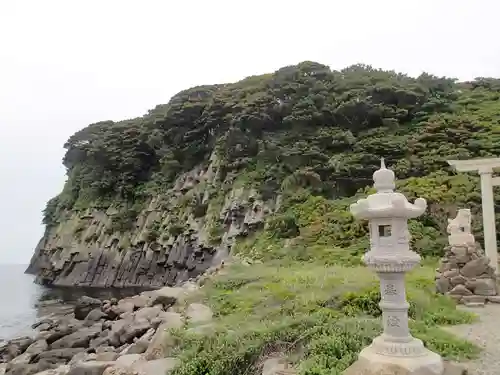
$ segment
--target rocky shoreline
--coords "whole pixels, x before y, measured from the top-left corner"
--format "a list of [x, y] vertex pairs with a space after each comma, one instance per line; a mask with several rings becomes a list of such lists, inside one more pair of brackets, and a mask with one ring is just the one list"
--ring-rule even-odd
[[164, 287], [158, 290], [146, 291], [134, 296], [121, 299], [102, 300], [85, 296], [81, 297], [74, 306], [68, 306], [60, 311], [60, 314], [43, 317], [32, 326], [36, 333], [31, 337], [22, 337], [10, 340], [0, 346], [0, 375], [89, 375], [140, 374], [164, 375], [178, 364], [178, 360], [171, 357], [173, 345], [170, 329], [181, 329], [187, 322], [196, 324], [193, 329], [202, 329], [208, 325], [212, 318], [212, 312], [209, 307], [199, 303], [187, 303], [187, 297], [198, 291], [200, 283], [186, 282], [180, 287]]

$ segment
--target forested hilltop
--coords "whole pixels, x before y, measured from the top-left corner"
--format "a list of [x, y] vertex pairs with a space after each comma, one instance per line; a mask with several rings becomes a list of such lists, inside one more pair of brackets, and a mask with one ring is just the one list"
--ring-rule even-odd
[[[426, 215], [411, 223], [414, 249], [425, 255], [439, 253], [444, 245], [446, 218], [459, 206], [472, 207], [476, 234], [480, 240], [480, 193], [477, 178], [472, 175], [458, 175], [450, 170], [446, 160], [500, 155], [500, 79], [480, 78], [459, 84], [455, 79], [423, 74], [417, 78], [358, 64], [336, 72], [319, 63], [307, 62], [282, 68], [273, 73], [249, 77], [236, 83], [200, 86], [178, 92], [167, 104], [159, 105], [141, 117], [119, 122], [105, 121], [89, 125], [67, 139], [63, 163], [67, 169], [68, 179], [62, 192], [48, 202], [43, 216], [47, 231], [36, 251], [30, 270], [44, 274], [42, 282], [52, 282], [84, 259], [77, 254], [84, 245], [87, 253], [108, 249], [136, 254], [151, 252], [157, 255], [131, 255], [166, 268], [184, 263], [190, 273], [189, 258], [199, 263], [212, 256], [223, 245], [246, 257], [263, 260], [292, 256], [299, 260], [322, 259], [330, 263], [359, 261], [357, 255], [366, 249], [365, 225], [353, 220], [347, 206], [372, 183], [371, 176], [383, 157], [399, 179], [398, 188], [410, 198], [421, 196], [430, 202]], [[181, 241], [187, 248], [182, 260], [170, 258]], [[138, 273], [124, 284], [143, 284]], [[115, 275], [99, 284], [110, 285], [123, 276]], [[90, 276], [73, 284], [95, 284]], [[171, 282], [179, 277], [175, 276], [153, 284]], [[144, 265], [145, 273], [158, 272]]]

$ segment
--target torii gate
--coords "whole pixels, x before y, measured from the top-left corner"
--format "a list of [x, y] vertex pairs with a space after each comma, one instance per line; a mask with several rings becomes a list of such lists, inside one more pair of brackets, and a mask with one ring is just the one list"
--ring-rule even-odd
[[493, 186], [500, 186], [500, 177], [493, 177], [493, 168], [500, 168], [500, 158], [487, 158], [485, 159], [453, 160], [448, 160], [449, 165], [455, 167], [456, 171], [461, 172], [478, 171], [480, 178], [482, 205], [483, 226], [485, 253], [489, 258], [493, 268], [498, 276], [498, 258], [496, 236], [496, 226], [494, 205], [493, 192]]

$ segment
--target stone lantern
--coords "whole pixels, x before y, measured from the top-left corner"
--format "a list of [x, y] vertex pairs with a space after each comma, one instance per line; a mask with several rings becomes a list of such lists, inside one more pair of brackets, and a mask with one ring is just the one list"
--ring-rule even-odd
[[408, 311], [409, 305], [406, 298], [404, 277], [406, 273], [419, 264], [420, 256], [409, 248], [410, 237], [407, 223], [408, 219], [417, 217], [423, 214], [427, 206], [426, 201], [422, 198], [416, 199], [414, 204], [410, 203], [403, 194], [395, 192], [395, 176], [393, 171], [386, 168], [382, 158], [380, 169], [373, 174], [374, 186], [377, 192], [351, 205], [350, 209], [355, 218], [369, 220], [370, 249], [363, 257], [364, 263], [378, 274], [380, 281], [381, 301], [379, 305], [382, 311], [383, 333], [374, 339], [371, 345], [362, 350], [356, 362], [345, 371], [344, 375], [365, 374], [398, 374], [441, 375], [444, 370], [442, 358], [424, 347], [423, 342], [410, 334], [408, 323]]

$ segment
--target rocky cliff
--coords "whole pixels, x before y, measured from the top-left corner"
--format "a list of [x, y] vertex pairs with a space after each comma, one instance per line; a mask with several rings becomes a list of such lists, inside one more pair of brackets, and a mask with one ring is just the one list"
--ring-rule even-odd
[[166, 194], [153, 196], [147, 203], [145, 208], [132, 218], [132, 229], [122, 232], [113, 225], [121, 213], [118, 208], [111, 206], [106, 210], [88, 209], [82, 212], [66, 212], [64, 220], [48, 230], [36, 248], [27, 272], [37, 274], [36, 281], [40, 284], [62, 286], [122, 287], [142, 287], [149, 288], [175, 284], [196, 277], [211, 267], [216, 267], [228, 256], [236, 238], [264, 225], [264, 215], [274, 211], [276, 201], [262, 201], [255, 190], [240, 188], [226, 188], [227, 194], [218, 190], [219, 167], [215, 153], [206, 167], [198, 167], [178, 177], [173, 186]]
[[359, 64], [336, 72], [314, 61], [302, 63], [230, 84], [200, 86], [179, 92], [166, 104], [157, 106], [142, 117], [117, 122], [107, 121], [92, 124], [72, 135], [65, 144], [66, 153], [63, 160], [68, 179], [61, 193], [49, 201], [44, 212], [45, 234], [39, 242], [27, 271], [36, 274], [37, 282], [49, 285], [123, 287], [127, 286], [158, 287], [189, 279], [218, 264], [232, 252], [265, 261], [287, 257], [302, 261], [320, 259], [330, 264], [341, 261], [352, 262], [366, 247], [366, 229], [347, 212], [353, 194], [364, 193], [382, 156], [398, 178], [398, 189], [409, 198], [425, 197], [429, 204], [429, 212], [411, 223], [413, 247], [423, 255], [440, 255], [446, 240], [446, 219], [459, 207], [469, 207], [476, 219], [473, 230], [478, 240], [482, 240], [479, 184], [477, 176], [453, 173], [445, 160], [492, 156], [499, 154], [500, 79], [481, 78], [465, 83], [424, 73], [416, 78]]

